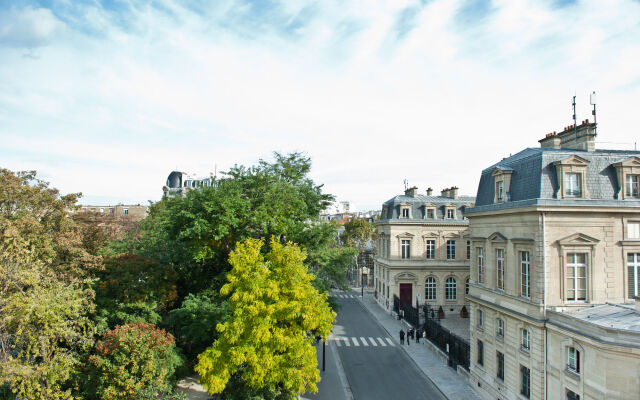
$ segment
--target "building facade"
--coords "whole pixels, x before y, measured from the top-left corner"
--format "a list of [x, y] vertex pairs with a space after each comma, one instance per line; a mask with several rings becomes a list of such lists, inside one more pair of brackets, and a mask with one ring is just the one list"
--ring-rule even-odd
[[188, 191], [198, 188], [211, 186], [215, 184], [215, 175], [211, 172], [209, 176], [200, 177], [179, 171], [172, 171], [167, 178], [166, 185], [162, 187], [163, 193], [163, 197], [185, 196]]
[[78, 207], [78, 209], [71, 211], [74, 213], [86, 213], [98, 216], [121, 218], [125, 218], [134, 221], [139, 221], [145, 218], [148, 212], [149, 206], [139, 205], [123, 205], [83, 205]]
[[442, 306], [445, 313], [452, 312], [459, 312], [465, 303], [465, 295], [469, 278], [470, 240], [468, 233], [468, 222], [465, 217], [466, 209], [474, 205], [475, 198], [467, 196], [459, 196], [457, 187], [443, 190], [440, 196], [434, 196], [429, 188], [426, 195], [417, 194], [417, 188], [414, 187], [406, 190], [404, 195], [396, 196], [384, 203], [380, 219], [377, 223], [378, 242], [376, 255], [374, 261], [374, 283], [378, 304], [387, 309], [393, 306], [394, 295], [415, 307], [420, 308], [424, 303], [436, 308]]
[[551, 134], [540, 141], [541, 148], [528, 148], [484, 170], [481, 176], [474, 208], [467, 210], [472, 251], [471, 260], [471, 281], [469, 294], [471, 325], [471, 384], [485, 399], [640, 399], [640, 318], [633, 305], [633, 298], [639, 294], [640, 240], [640, 151], [595, 150], [595, 124], [585, 121], [578, 127], [569, 127], [559, 134]]

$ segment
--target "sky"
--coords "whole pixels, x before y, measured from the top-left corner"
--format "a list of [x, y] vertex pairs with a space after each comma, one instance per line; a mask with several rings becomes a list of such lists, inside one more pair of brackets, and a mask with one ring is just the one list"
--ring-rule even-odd
[[313, 162], [311, 177], [339, 200], [351, 201], [358, 210], [379, 209], [384, 201], [403, 192], [405, 180], [421, 192], [459, 186], [461, 194], [475, 195], [481, 170], [527, 147], [538, 147], [539, 139], [572, 123], [571, 97], [576, 96], [578, 121], [591, 117], [590, 92], [597, 92], [598, 148], [633, 149], [640, 136], [640, 0], [502, 0], [284, 1], [202, 0], [198, 1], [0, 0], [0, 167], [15, 170], [33, 170], [63, 193], [83, 192], [82, 204], [136, 204], [159, 200], [169, 172], [179, 170], [200, 175], [272, 159], [272, 152], [304, 152]]

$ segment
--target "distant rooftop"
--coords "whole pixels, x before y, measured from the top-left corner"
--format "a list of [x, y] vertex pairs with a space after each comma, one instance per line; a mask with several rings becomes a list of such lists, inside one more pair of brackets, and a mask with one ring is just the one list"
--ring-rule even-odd
[[611, 304], [607, 303], [590, 307], [586, 307], [575, 310], [570, 309], [562, 313], [577, 319], [606, 328], [630, 331], [640, 333], [640, 315], [636, 311], [633, 303], [627, 304]]

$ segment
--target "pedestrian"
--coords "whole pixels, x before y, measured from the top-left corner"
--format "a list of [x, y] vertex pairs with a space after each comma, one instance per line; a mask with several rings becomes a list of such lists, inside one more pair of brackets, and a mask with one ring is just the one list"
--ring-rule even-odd
[[400, 329], [399, 336], [400, 334], [400, 344], [404, 344], [404, 341], [405, 333], [403, 329]]
[[427, 338], [426, 330], [423, 330], [422, 335], [422, 336], [424, 340], [425, 342]]
[[419, 343], [419, 339], [421, 335], [422, 334], [420, 329], [419, 328], [416, 332], [415, 337], [416, 343]]

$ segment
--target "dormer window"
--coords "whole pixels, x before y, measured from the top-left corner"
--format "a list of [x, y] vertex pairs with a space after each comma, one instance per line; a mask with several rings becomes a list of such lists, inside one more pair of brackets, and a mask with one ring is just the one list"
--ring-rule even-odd
[[404, 208], [400, 211], [402, 211], [402, 218], [409, 218], [409, 210], [408, 208]]
[[435, 219], [435, 209], [431, 208], [429, 209], [427, 209], [427, 213], [426, 214], [428, 219]]
[[635, 199], [640, 198], [640, 158], [633, 156], [619, 162], [613, 164], [617, 172], [618, 186], [617, 199]]
[[625, 176], [625, 197], [640, 197], [640, 175], [630, 174]]
[[401, 204], [400, 205], [400, 218], [404, 219], [408, 219], [412, 218], [411, 207], [412, 206], [408, 203], [403, 203]]
[[508, 201], [507, 194], [509, 191], [510, 186], [511, 178], [513, 171], [511, 168], [505, 167], [497, 167], [493, 170], [492, 174], [495, 184], [494, 203], [499, 203]]
[[456, 217], [456, 207], [453, 205], [449, 205], [445, 206], [445, 215], [446, 219], [455, 219]]
[[504, 181], [499, 181], [497, 182], [496, 183], [496, 197], [497, 195], [496, 201], [499, 202], [503, 202], [504, 200]]
[[554, 162], [556, 168], [559, 186], [556, 197], [560, 199], [565, 198], [585, 198], [589, 197], [586, 185], [586, 180], [587, 168], [590, 163], [590, 161], [576, 155], [573, 155], [562, 160]]
[[565, 188], [564, 193], [566, 197], [581, 197], [581, 174], [577, 173], [567, 173], [564, 178]]
[[454, 217], [454, 209], [447, 209], [447, 219], [453, 219]]

